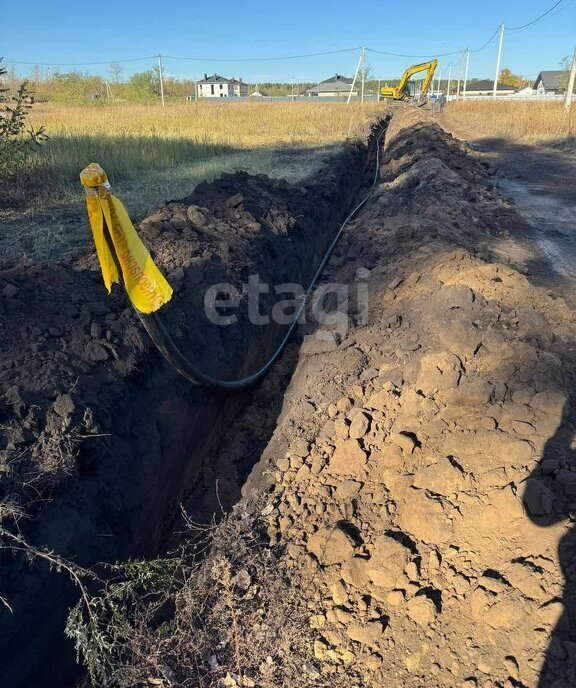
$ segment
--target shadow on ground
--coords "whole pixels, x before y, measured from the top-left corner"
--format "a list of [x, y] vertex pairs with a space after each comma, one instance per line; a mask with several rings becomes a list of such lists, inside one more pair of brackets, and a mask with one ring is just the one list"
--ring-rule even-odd
[[[37, 176], [14, 183], [13, 195], [0, 190], [0, 268], [9, 267], [19, 260], [31, 262], [48, 259], [55, 260], [66, 259], [75, 253], [92, 246], [86, 215], [83, 190], [79, 181], [79, 173], [89, 162], [98, 162], [107, 172], [115, 194], [123, 201], [133, 221], [138, 222], [149, 213], [152, 207], [157, 207], [160, 200], [186, 197], [201, 181], [211, 181], [222, 173], [243, 170], [255, 175], [266, 174], [274, 178], [298, 182], [317, 173], [325, 160], [341, 150], [342, 144], [319, 146], [288, 146], [253, 149], [203, 145], [195, 146], [186, 140], [172, 142], [178, 150], [179, 142], [185, 154], [161, 157], [160, 152], [141, 170], [125, 170], [125, 161], [117, 172], [108, 158], [118, 158], [117, 148], [122, 147], [124, 141], [100, 140], [95, 150], [90, 147], [93, 137], [77, 137], [82, 154], [75, 150], [74, 159], [78, 159], [75, 172], [58, 169], [40, 169]], [[129, 145], [145, 153], [148, 139], [143, 138]], [[59, 139], [53, 139], [47, 145], [60, 145]], [[127, 154], [135, 155], [134, 149], [130, 149]]]
[[536, 525], [545, 528], [560, 522], [566, 522], [566, 532], [558, 543], [558, 556], [564, 580], [564, 587], [561, 598], [552, 599], [547, 604], [559, 606], [559, 618], [550, 637], [545, 661], [542, 667], [538, 684], [539, 688], [567, 688], [576, 685], [576, 528], [575, 524], [576, 518], [576, 409], [574, 405], [576, 398], [572, 395], [571, 400], [565, 403], [561, 423], [545, 445], [541, 460], [526, 483], [523, 497], [527, 513]]

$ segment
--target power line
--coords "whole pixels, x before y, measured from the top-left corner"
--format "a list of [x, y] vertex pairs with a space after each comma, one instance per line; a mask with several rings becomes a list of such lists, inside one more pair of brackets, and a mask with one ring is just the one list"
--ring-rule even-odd
[[528, 27], [536, 23], [549, 14], [561, 4], [565, 0], [559, 0], [545, 12], [533, 20], [523, 25], [516, 27], [507, 27], [507, 31], [515, 31], [523, 29]]
[[[357, 51], [360, 47], [297, 55], [283, 56], [277, 56], [253, 58], [228, 58], [189, 57], [171, 56], [163, 55], [164, 59], [168, 59], [203, 62], [252, 62], [267, 61], [290, 60]], [[6, 60], [6, 64], [30, 66], [51, 67], [63, 66], [72, 67], [107, 65], [114, 63], [124, 63], [151, 60], [156, 60], [158, 55], [143, 57], [93, 62], [75, 63], [54, 63], [22, 62], [18, 61]]]
[[132, 58], [117, 60], [111, 60], [95, 62], [73, 63], [58, 63], [52, 62], [48, 63], [30, 62], [24, 62], [8, 60], [5, 61], [6, 64], [30, 66], [49, 67], [68, 66], [66, 67], [77, 66], [77, 67], [84, 66], [109, 65], [112, 63], [123, 63], [152, 60], [157, 59], [157, 55], [144, 57]]
[[480, 52], [486, 48], [493, 40], [496, 36], [500, 30], [500, 26], [499, 26], [485, 44], [480, 48], [479, 49], [471, 50], [472, 53], [476, 53]]
[[162, 55], [166, 59], [205, 62], [249, 62], [270, 61], [289, 60], [328, 55], [358, 51], [361, 47], [355, 47], [353, 48], [349, 48], [337, 50], [297, 55], [264, 57], [254, 58], [228, 58], [230, 59], [220, 58], [182, 57], [178, 56]]
[[[462, 50], [440, 54], [434, 53], [415, 55], [400, 54], [376, 50], [376, 49], [367, 48], [365, 49], [375, 53], [391, 56], [407, 58], [415, 58], [422, 59], [430, 57], [443, 57], [459, 55], [464, 51]], [[470, 51], [470, 52], [475, 53], [481, 52], [483, 50], [492, 42], [500, 30], [500, 25], [490, 37], [481, 47]]]
[[401, 54], [368, 48], [365, 50], [375, 53], [390, 56], [406, 58], [424, 59], [430, 57], [442, 57], [456, 55], [461, 53], [462, 51], [458, 51], [440, 54], [434, 53], [423, 54], [417, 55]]
[[568, 3], [561, 7], [557, 9], [552, 13], [548, 16], [552, 17], [568, 8], [569, 6], [573, 5], [576, 0], [570, 0]]

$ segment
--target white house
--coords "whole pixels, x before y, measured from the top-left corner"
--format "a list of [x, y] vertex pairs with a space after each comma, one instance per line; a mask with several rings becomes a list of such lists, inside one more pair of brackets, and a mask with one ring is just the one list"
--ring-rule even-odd
[[238, 80], [234, 78], [228, 79], [216, 74], [209, 77], [206, 73], [204, 79], [197, 81], [197, 92], [198, 98], [217, 98], [240, 97], [247, 97], [248, 93], [248, 85], [241, 79]]
[[563, 93], [567, 90], [568, 78], [569, 72], [561, 70], [550, 70], [546, 71], [541, 71], [536, 80], [533, 87], [539, 95], [542, 94], [559, 94]]
[[[494, 84], [493, 80], [472, 80], [467, 83], [466, 94], [468, 96], [492, 96]], [[496, 94], [498, 97], [503, 96], [509, 96], [515, 94], [517, 89], [502, 83], [498, 81], [497, 86]], [[460, 95], [463, 95], [463, 84], [461, 84]]]

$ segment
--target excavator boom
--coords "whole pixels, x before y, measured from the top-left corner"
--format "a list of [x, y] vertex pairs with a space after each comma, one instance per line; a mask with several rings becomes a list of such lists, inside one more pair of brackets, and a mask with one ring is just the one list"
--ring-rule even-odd
[[410, 97], [408, 90], [408, 80], [415, 74], [425, 71], [427, 72], [421, 91], [421, 95], [425, 95], [427, 92], [436, 69], [438, 63], [437, 58], [431, 61], [409, 67], [403, 74], [397, 87], [391, 87], [385, 86], [381, 88], [380, 95], [384, 98], [390, 98], [394, 100], [403, 100]]

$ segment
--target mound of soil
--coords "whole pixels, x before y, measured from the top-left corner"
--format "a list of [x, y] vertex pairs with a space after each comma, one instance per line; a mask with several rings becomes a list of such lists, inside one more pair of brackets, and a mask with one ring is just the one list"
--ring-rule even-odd
[[[356, 675], [361, 685], [444, 686], [566, 686], [574, 684], [573, 578], [571, 572], [575, 536], [565, 528], [575, 503], [571, 476], [575, 475], [573, 392], [576, 367], [574, 313], [562, 299], [534, 286], [518, 271], [490, 260], [491, 241], [523, 221], [492, 192], [492, 182], [482, 160], [415, 113], [395, 117], [389, 130], [379, 197], [347, 233], [348, 245], [358, 242], [365, 248], [356, 260], [348, 260], [329, 278], [346, 283], [360, 266], [370, 268], [370, 312], [367, 326], [353, 327], [332, 352], [308, 356], [306, 340], [276, 432], [246, 492], [262, 490], [262, 482], [274, 491], [265, 514], [270, 540], [284, 552], [283, 565], [305, 590], [316, 635], [313, 652], [320, 672]], [[294, 399], [306, 399], [304, 410]]]
[[[276, 617], [270, 607], [266, 580], [249, 559], [216, 544], [218, 562], [227, 556], [232, 576], [247, 578], [236, 609], [225, 617], [242, 627], [238, 633], [214, 647], [210, 660], [196, 656], [206, 686], [421, 686], [502, 688], [575, 685], [574, 535], [568, 526], [576, 510], [573, 393], [576, 368], [574, 311], [560, 298], [534, 285], [519, 271], [494, 259], [493, 244], [523, 223], [512, 207], [495, 193], [490, 169], [479, 156], [448, 135], [422, 113], [411, 110], [395, 114], [389, 127], [380, 185], [375, 199], [345, 233], [327, 277], [357, 293], [359, 274], [369, 277], [368, 311], [359, 298], [331, 325], [305, 338], [275, 431], [232, 516], [246, 536], [265, 530], [268, 544], [257, 545], [267, 552], [288, 589], [297, 589], [309, 620], [305, 643], [288, 642], [295, 630], [291, 614], [279, 600]], [[170, 676], [172, 685], [191, 685], [170, 642], [150, 628], [146, 649], [132, 667], [140, 678]], [[182, 648], [183, 620], [177, 610], [170, 632]], [[273, 623], [278, 639], [261, 652], [259, 642]], [[240, 625], [258, 608], [271, 615], [255, 625]], [[213, 609], [206, 608], [203, 617], [209, 631]], [[145, 656], [164, 662], [161, 674]]]
[[[50, 262], [19, 266], [0, 272], [0, 491], [2, 527], [20, 533], [32, 547], [50, 550], [83, 566], [155, 553], [180, 499], [197, 481], [203, 465], [214, 453], [233, 420], [251, 399], [251, 391], [223, 394], [195, 386], [180, 378], [151, 344], [118, 286], [110, 298], [106, 295], [94, 254], [78, 258], [75, 264]], [[239, 172], [199, 186], [189, 198], [167, 203], [142, 222], [140, 229], [157, 263], [175, 288], [175, 296], [162, 314], [173, 336], [208, 372], [236, 376], [263, 363], [278, 343], [279, 328], [251, 326], [243, 300], [236, 311], [238, 325], [233, 328], [214, 327], [205, 316], [203, 301], [207, 288], [218, 281], [241, 286], [251, 270], [270, 284], [298, 280], [306, 285], [321, 255], [364, 184], [372, 153], [372, 137], [366, 143], [350, 142], [324, 165], [317, 178], [296, 186]], [[35, 684], [50, 679], [50, 685], [62, 685], [73, 666], [72, 652], [62, 633], [66, 613], [79, 594], [66, 576], [5, 549], [0, 561], [2, 583], [0, 593], [12, 609], [0, 604], [2, 684], [15, 686]], [[261, 301], [263, 309], [273, 306], [273, 292]], [[262, 428], [273, 405], [264, 406]], [[258, 455], [244, 461], [253, 464]]]

